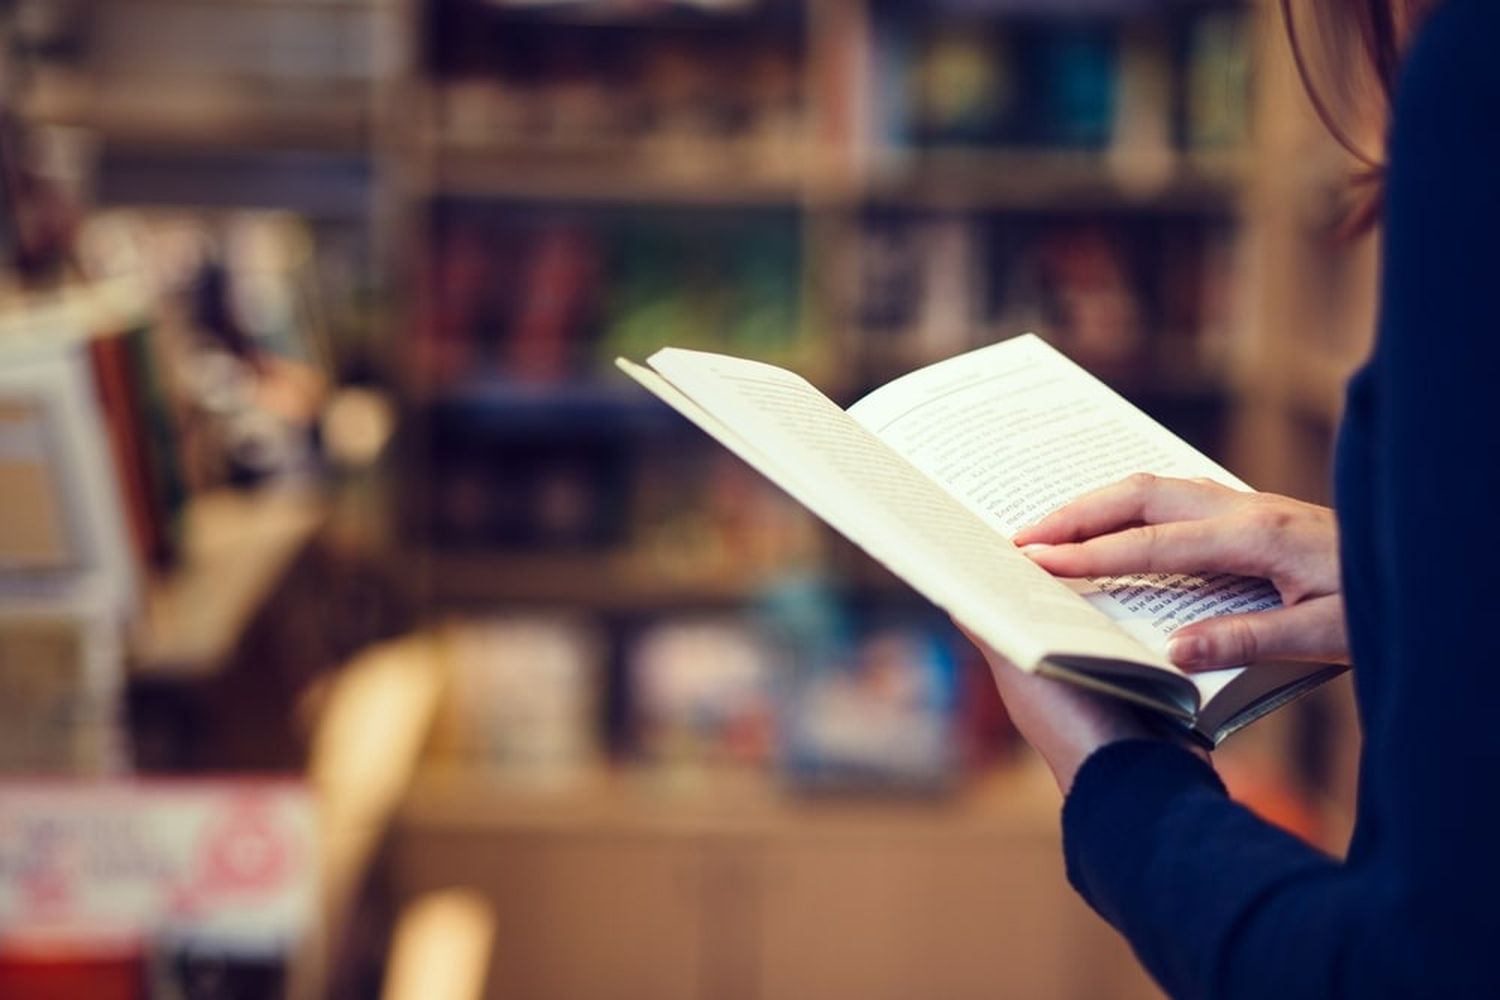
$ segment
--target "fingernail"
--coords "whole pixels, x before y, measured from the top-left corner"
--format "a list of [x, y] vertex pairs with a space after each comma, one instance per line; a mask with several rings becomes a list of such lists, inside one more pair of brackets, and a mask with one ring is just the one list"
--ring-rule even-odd
[[1023, 553], [1032, 554], [1051, 549], [1053, 546], [1047, 543], [1043, 543], [1038, 542], [1024, 545], [1020, 549]]
[[1167, 645], [1167, 656], [1172, 662], [1182, 666], [1195, 664], [1203, 660], [1208, 655], [1207, 644], [1200, 637], [1185, 636], [1172, 638]]

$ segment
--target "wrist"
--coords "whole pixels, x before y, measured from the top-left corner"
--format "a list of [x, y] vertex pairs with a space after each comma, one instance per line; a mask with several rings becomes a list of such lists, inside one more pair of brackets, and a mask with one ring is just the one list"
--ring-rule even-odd
[[1153, 734], [1132, 715], [1122, 713], [1099, 720], [1096, 724], [1074, 734], [1074, 738], [1054, 744], [1042, 755], [1064, 797], [1069, 793], [1079, 770], [1091, 755], [1107, 746], [1128, 740], [1153, 739]]

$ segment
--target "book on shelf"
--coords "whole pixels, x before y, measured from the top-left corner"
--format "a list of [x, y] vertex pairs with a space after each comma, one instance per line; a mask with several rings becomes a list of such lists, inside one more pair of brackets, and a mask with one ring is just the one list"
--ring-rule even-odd
[[279, 998], [289, 994], [300, 952], [316, 932], [319, 908], [320, 813], [311, 790], [301, 782], [278, 777], [195, 777], [191, 779], [77, 781], [28, 777], [0, 782], [0, 919], [5, 925], [6, 946], [0, 953], [0, 990], [6, 997], [172, 997], [188, 1000], [230, 996]]
[[120, 700], [122, 684], [120, 631], [111, 608], [97, 589], [79, 585], [64, 595], [22, 597], [8, 594], [0, 603], [0, 777], [15, 775], [101, 776], [119, 773], [128, 763]]
[[134, 550], [142, 566], [159, 567], [170, 565], [179, 556], [183, 514], [187, 499], [183, 474], [176, 444], [177, 433], [173, 400], [169, 398], [153, 347], [151, 326], [141, 325], [129, 330], [89, 338], [87, 345], [100, 405], [117, 474]]
[[[801, 307], [801, 236], [791, 216], [761, 217], [743, 213], [690, 215], [634, 209], [577, 222], [565, 211], [544, 210], [528, 214], [475, 210], [471, 216], [441, 227], [430, 266], [430, 292], [413, 345], [413, 364], [428, 386], [440, 390], [476, 380], [502, 377], [532, 385], [556, 385], [593, 376], [619, 353], [644, 353], [671, 341], [725, 347], [785, 359], [807, 351], [798, 318]], [[714, 331], [713, 340], [694, 340], [705, 331]]]
[[597, 625], [586, 618], [554, 613], [530, 613], [454, 621], [440, 632], [443, 660], [451, 687], [453, 750], [465, 759], [478, 761], [498, 778], [539, 787], [555, 787], [577, 781], [597, 768], [603, 752], [595, 725], [600, 709], [605, 646]]
[[[866, 370], [886, 377], [992, 341], [991, 330], [1032, 329], [1090, 370], [1135, 393], [1184, 388], [1182, 373], [1211, 371], [1223, 363], [1224, 338], [1234, 325], [1238, 307], [1234, 292], [1242, 240], [1233, 224], [1202, 218], [1167, 218], [1159, 215], [1083, 218], [1055, 212], [986, 218], [936, 211], [873, 213], [859, 228], [842, 260], [855, 325]], [[782, 363], [782, 359], [724, 345], [728, 351]], [[678, 346], [712, 347], [699, 341]]]
[[141, 605], [139, 568], [132, 550], [132, 518], [115, 465], [122, 439], [112, 441], [96, 389], [88, 341], [59, 336], [0, 343], [0, 496], [5, 497], [5, 516], [0, 519], [0, 774], [102, 775], [119, 771], [127, 762], [121, 719], [124, 624]]
[[624, 371], [788, 492], [1022, 670], [1055, 678], [1141, 706], [1177, 723], [1199, 742], [1212, 747], [1243, 726], [1344, 670], [1328, 664], [1270, 663], [1188, 674], [1171, 664], [1164, 652], [1168, 638], [1180, 626], [1208, 616], [1266, 610], [1279, 605], [1277, 590], [1266, 580], [1219, 575], [1149, 574], [1082, 580], [1054, 579], [1009, 541], [1018, 530], [1085, 492], [1136, 472], [1212, 479], [1239, 490], [1248, 486], [1168, 431], [1038, 337], [1023, 335], [927, 366], [884, 385], [844, 411], [797, 374], [759, 362], [674, 348], [659, 350], [644, 365], [619, 359]]
[[124, 620], [140, 605], [139, 579], [121, 487], [85, 344], [62, 341], [18, 345], [0, 355], [0, 493], [10, 500], [0, 533], [0, 597], [11, 594], [65, 595], [85, 579]]
[[790, 692], [781, 703], [781, 759], [790, 786], [811, 791], [856, 791], [937, 792], [951, 787], [961, 765], [960, 677], [952, 633], [920, 621], [883, 620], [820, 653], [791, 652]]
[[775, 690], [776, 652], [764, 631], [752, 623], [721, 615], [675, 617], [653, 623], [630, 643], [626, 658], [632, 744], [645, 760], [667, 769], [725, 763], [752, 764], [769, 759], [775, 739]]

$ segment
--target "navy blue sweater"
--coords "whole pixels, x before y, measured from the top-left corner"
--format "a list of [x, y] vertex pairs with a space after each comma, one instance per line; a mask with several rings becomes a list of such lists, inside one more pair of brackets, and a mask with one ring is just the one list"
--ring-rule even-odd
[[1364, 734], [1357, 825], [1347, 860], [1338, 863], [1264, 823], [1227, 799], [1212, 769], [1176, 746], [1139, 741], [1104, 747], [1082, 766], [1062, 813], [1069, 878], [1090, 903], [1123, 933], [1167, 992], [1178, 998], [1500, 997], [1500, 602], [1500, 123], [1500, 4], [1492, 0], [1450, 0], [1421, 28], [1399, 79], [1390, 140], [1379, 328], [1373, 355], [1349, 386], [1336, 470], [1337, 508], [1358, 709]]

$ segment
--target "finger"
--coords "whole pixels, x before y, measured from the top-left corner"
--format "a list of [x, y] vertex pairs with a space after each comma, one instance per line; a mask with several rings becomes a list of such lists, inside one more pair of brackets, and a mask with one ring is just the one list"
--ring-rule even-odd
[[1026, 554], [1045, 569], [1057, 576], [1074, 577], [1160, 572], [1171, 573], [1212, 573], [1223, 572], [1260, 576], [1267, 575], [1265, 547], [1249, 544], [1243, 534], [1228, 530], [1223, 520], [1192, 520], [1130, 528], [1078, 542], [1027, 549]]
[[1288, 607], [1266, 611], [1229, 615], [1193, 623], [1177, 630], [1168, 645], [1168, 657], [1180, 668], [1195, 670], [1244, 665], [1259, 660], [1276, 659], [1341, 661], [1346, 657], [1347, 640], [1341, 595], [1328, 595]]
[[1211, 481], [1159, 477], [1141, 473], [1083, 495], [1019, 532], [1012, 540], [1018, 545], [1041, 543], [1061, 543], [1082, 540], [1135, 523], [1156, 523], [1210, 517], [1226, 512], [1244, 495]]

